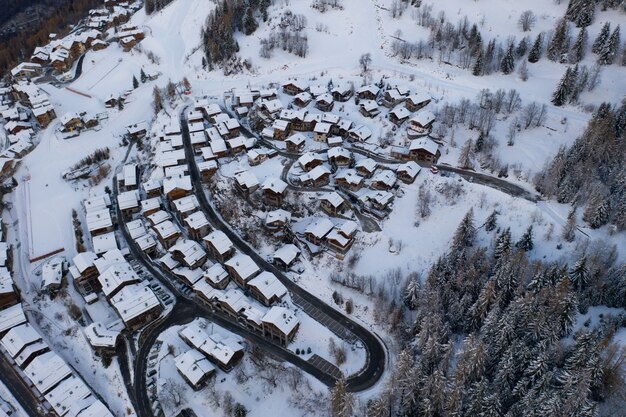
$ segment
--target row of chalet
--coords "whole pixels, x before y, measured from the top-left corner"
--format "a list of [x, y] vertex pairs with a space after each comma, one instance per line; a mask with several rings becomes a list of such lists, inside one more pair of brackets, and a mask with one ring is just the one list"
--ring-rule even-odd
[[322, 247], [329, 249], [334, 252], [336, 256], [342, 259], [349, 250], [354, 242], [358, 227], [357, 223], [351, 220], [346, 220], [337, 225], [326, 217], [317, 217], [311, 219], [301, 235], [309, 243], [308, 247], [312, 253], [318, 253]]
[[119, 249], [112, 249], [99, 256], [92, 252], [81, 252], [73, 258], [69, 271], [76, 286], [88, 302], [97, 299], [96, 293], [102, 293], [118, 314], [126, 326], [131, 329], [136, 329], [152, 321], [158, 317], [163, 309], [162, 304], [149, 286], [137, 275], [132, 266], [128, 263]]
[[2, 119], [7, 123], [14, 122], [12, 127], [5, 126], [10, 140], [12, 140], [12, 136], [16, 134], [11, 131], [18, 129], [18, 131], [25, 128], [25, 122], [30, 125], [29, 121], [32, 116], [37, 122], [41, 128], [47, 127], [57, 116], [47, 94], [36, 85], [26, 82], [18, 82], [9, 87], [5, 88], [0, 91], [2, 98], [2, 103], [0, 106], [0, 111], [2, 115]]
[[8, 243], [5, 241], [6, 233], [6, 227], [0, 218], [0, 310], [7, 308], [16, 304], [20, 301], [20, 297], [13, 280], [13, 259], [12, 250]]
[[[261, 131], [261, 135], [266, 139], [281, 140], [286, 141], [287, 148], [292, 152], [296, 152], [304, 146], [302, 141], [294, 143], [295, 139], [288, 139], [299, 132], [313, 132], [315, 141], [327, 143], [331, 146], [335, 146], [342, 143], [342, 138], [349, 138], [352, 140], [363, 142], [370, 138], [373, 135], [370, 129], [361, 125], [356, 125], [350, 120], [341, 118], [337, 115], [332, 113], [317, 113], [303, 110], [281, 110], [276, 119], [268, 126]], [[296, 139], [300, 138], [296, 135]]]
[[42, 398], [42, 402], [56, 415], [61, 416], [70, 415], [78, 417], [114, 417], [107, 407], [91, 390], [76, 372], [59, 356], [53, 351], [35, 328], [28, 323], [21, 304], [17, 304], [0, 311], [0, 342], [4, 354], [13, 367], [20, 369], [20, 374], [25, 378], [25, 382]]

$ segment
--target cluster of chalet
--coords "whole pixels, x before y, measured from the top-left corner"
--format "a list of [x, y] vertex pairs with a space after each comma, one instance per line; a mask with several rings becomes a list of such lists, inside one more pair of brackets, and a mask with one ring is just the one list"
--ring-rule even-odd
[[197, 320], [179, 330], [179, 337], [189, 345], [190, 349], [182, 353], [175, 358], [176, 369], [194, 390], [200, 389], [210, 377], [216, 374], [216, 366], [224, 372], [229, 372], [243, 358], [244, 349], [239, 340], [231, 335], [224, 335], [218, 332], [211, 332]]
[[[69, 270], [75, 286], [88, 303], [97, 301], [99, 292], [103, 295], [116, 311], [126, 326], [130, 328], [137, 328], [153, 320], [161, 313], [163, 306], [150, 287], [137, 274], [125, 258], [119, 247], [115, 232], [117, 220], [111, 211], [112, 207], [110, 195], [103, 194], [84, 201], [86, 225], [90, 236], [93, 250], [80, 253], [75, 256]], [[137, 197], [131, 198], [137, 195], [136, 166], [128, 165], [123, 169], [125, 187], [129, 190], [119, 193], [117, 203], [120, 210], [132, 200], [138, 206]], [[155, 245], [154, 239], [150, 236], [142, 236], [135, 230], [133, 237], [139, 242], [151, 241]]]
[[338, 258], [342, 259], [351, 247], [358, 229], [357, 223], [351, 220], [345, 220], [335, 223], [327, 217], [313, 217], [304, 221], [305, 225], [303, 231], [300, 225], [296, 225], [297, 234], [307, 246], [311, 253], [319, 253], [322, 248], [330, 249]]
[[21, 304], [16, 304], [0, 311], [0, 350], [14, 367], [19, 368], [36, 396], [42, 397], [42, 405], [51, 411], [51, 415], [85, 417], [114, 417], [107, 407], [91, 390], [63, 359], [52, 350], [35, 328], [28, 323]]
[[[135, 165], [130, 164], [125, 166], [117, 177], [118, 185], [117, 205], [128, 233], [138, 248], [157, 261], [166, 272], [197, 292], [204, 301], [246, 322], [253, 329], [286, 344], [294, 338], [297, 325], [284, 334], [279, 332], [285, 326], [276, 326], [276, 320], [264, 324], [264, 316], [287, 296], [287, 289], [274, 274], [261, 270], [249, 256], [237, 252], [231, 240], [221, 231], [213, 230], [194, 192], [183, 144], [183, 129], [188, 130], [192, 142], [191, 146], [204, 157], [207, 152], [205, 133], [218, 129], [219, 124], [228, 129], [227, 121], [213, 118], [221, 113], [219, 107], [198, 100], [194, 109], [187, 114], [184, 127], [174, 120], [160, 130], [154, 161], [156, 166], [149, 178], [138, 187], [138, 173]], [[217, 169], [216, 160], [201, 160], [195, 164], [204, 178], [203, 167], [210, 162], [211, 174]], [[290, 322], [298, 324], [294, 314], [289, 312]], [[201, 139], [194, 140], [193, 132], [198, 132]], [[235, 138], [240, 137], [236, 131], [231, 134]], [[230, 135], [224, 131], [225, 138]]]
[[33, 139], [36, 133], [35, 129], [37, 124], [41, 127], [46, 127], [56, 116], [53, 106], [50, 104], [48, 96], [36, 85], [19, 82], [7, 87], [0, 87], [0, 120], [3, 124], [9, 146], [0, 153], [0, 178], [3, 180], [10, 177], [15, 171], [20, 159], [33, 149]]
[[60, 122], [59, 131], [64, 139], [78, 136], [83, 130], [97, 128], [100, 124], [101, 118], [106, 117], [106, 113], [102, 114], [95, 114], [83, 112], [79, 113], [73, 112], [67, 112], [61, 116], [59, 120]]
[[264, 138], [285, 141], [285, 147], [289, 152], [302, 153], [306, 138], [302, 132], [311, 132], [316, 141], [327, 143], [329, 147], [341, 146], [344, 139], [357, 142], [367, 142], [372, 136], [372, 132], [366, 125], [356, 125], [351, 121], [332, 113], [335, 102], [344, 102], [353, 97], [363, 116], [372, 118], [381, 114], [381, 106], [388, 108], [388, 119], [398, 127], [405, 123], [407, 139], [424, 139], [411, 142], [404, 153], [404, 148], [396, 150], [395, 155], [407, 160], [435, 163], [441, 154], [436, 143], [425, 138], [430, 134], [435, 118], [434, 113], [424, 108], [433, 100], [430, 96], [422, 92], [411, 94], [410, 90], [396, 86], [382, 89], [375, 85], [368, 85], [361, 87], [355, 91], [349, 84], [336, 86], [329, 90], [327, 86], [308, 86], [297, 81], [289, 81], [282, 86], [283, 92], [293, 96], [293, 101], [286, 107], [278, 97], [260, 98], [255, 101], [254, 115], [261, 121], [263, 127], [261, 134]]
[[[105, 40], [107, 31], [113, 27], [118, 27], [118, 34], [128, 30], [124, 25], [130, 18], [133, 13], [142, 6], [137, 2], [130, 3], [125, 1], [108, 0], [105, 4], [105, 8], [94, 9], [90, 10], [85, 27], [61, 38], [52, 35], [49, 43], [43, 46], [35, 48], [28, 64], [36, 64], [40, 66], [38, 70], [19, 73], [18, 76], [31, 79], [41, 74], [45, 66], [50, 66], [57, 72], [62, 73], [70, 69], [76, 60], [89, 49], [98, 50], [107, 48], [109, 44]], [[120, 44], [125, 47], [122, 43], [120, 38]], [[14, 78], [17, 76], [12, 74]]]
[[6, 232], [6, 227], [0, 218], [0, 311], [7, 308], [15, 305], [19, 303], [20, 299], [19, 295], [14, 285], [12, 267], [12, 250], [5, 240]]

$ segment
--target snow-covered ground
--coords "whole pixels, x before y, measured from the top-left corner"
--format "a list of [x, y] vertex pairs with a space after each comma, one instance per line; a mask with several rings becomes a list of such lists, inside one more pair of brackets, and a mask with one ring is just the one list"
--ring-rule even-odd
[[[623, 98], [626, 68], [615, 65], [605, 68], [596, 90], [581, 94], [581, 105], [557, 108], [549, 104], [551, 93], [567, 66], [545, 60], [529, 65], [530, 79], [523, 84], [516, 74], [473, 77], [469, 71], [434, 61], [402, 62], [391, 54], [390, 43], [399, 28], [403, 38], [428, 38], [427, 30], [416, 25], [410, 7], [400, 19], [392, 19], [388, 10], [392, 0], [343, 0], [343, 10], [330, 10], [323, 14], [311, 8], [309, 1], [275, 1], [270, 10], [270, 23], [262, 23], [253, 36], [237, 35], [241, 57], [252, 61], [253, 72], [226, 77], [219, 71], [204, 72], [201, 65], [200, 30], [215, 3], [204, 0], [177, 0], [163, 10], [148, 18], [142, 9], [130, 20], [143, 28], [147, 36], [135, 50], [126, 54], [115, 43], [100, 52], [89, 51], [84, 59], [83, 74], [69, 86], [92, 97], [87, 97], [49, 85], [42, 85], [60, 117], [67, 112], [109, 113], [100, 130], [85, 131], [78, 137], [65, 140], [57, 136], [58, 120], [40, 134], [37, 148], [25, 157], [16, 176], [19, 186], [9, 198], [14, 208], [5, 215], [5, 223], [20, 225], [9, 231], [8, 240], [17, 246], [15, 278], [30, 309], [47, 312], [39, 325], [53, 346], [108, 403], [117, 415], [125, 415], [129, 403], [116, 361], [105, 370], [86, 343], [79, 327], [69, 319], [62, 300], [47, 302], [35, 295], [40, 279], [36, 274], [42, 263], [30, 263], [28, 259], [62, 248], [67, 259], [76, 254], [71, 214], [85, 198], [101, 193], [110, 182], [109, 178], [93, 188], [84, 182], [72, 183], [62, 180], [62, 172], [96, 149], [109, 146], [111, 153], [110, 165], [115, 168], [127, 154], [120, 137], [127, 125], [152, 119], [152, 87], [189, 77], [195, 94], [221, 97], [225, 91], [250, 85], [261, 86], [295, 77], [308, 83], [326, 83], [330, 80], [362, 83], [358, 61], [362, 53], [372, 53], [371, 81], [383, 78], [408, 86], [413, 91], [426, 91], [435, 99], [434, 108], [466, 98], [473, 100], [481, 89], [517, 88], [524, 104], [534, 101], [548, 104], [548, 116], [545, 126], [521, 132], [512, 147], [506, 145], [507, 120], [499, 121], [494, 129], [495, 155], [504, 163], [519, 166], [520, 178], [508, 178], [513, 181], [527, 182], [561, 146], [571, 144], [590, 118], [583, 105], [606, 101], [617, 102]], [[563, 242], [559, 235], [570, 207], [551, 201], [535, 203], [505, 195], [499, 191], [452, 177], [433, 176], [424, 169], [414, 184], [401, 186], [402, 195], [396, 197], [392, 214], [381, 223], [382, 232], [359, 234], [352, 252], [361, 254], [351, 272], [390, 286], [390, 272], [424, 274], [435, 259], [445, 252], [461, 218], [472, 206], [477, 226], [495, 209], [499, 210], [498, 226], [509, 227], [516, 240], [530, 224], [534, 224], [536, 248], [531, 253], [532, 258], [571, 262], [587, 242], [606, 241], [617, 246], [619, 259], [625, 260], [626, 237], [624, 233], [607, 237], [606, 229], [593, 230], [586, 228], [574, 243]], [[541, 31], [552, 31], [555, 21], [563, 14], [567, 2], [485, 0], [461, 4], [453, 0], [434, 2], [433, 15], [443, 10], [452, 22], [467, 15], [470, 21], [479, 23], [486, 38], [506, 39], [509, 35], [534, 37]], [[295, 393], [283, 385], [271, 391], [255, 377], [240, 384], [233, 373], [218, 373], [214, 387], [220, 392], [228, 391], [251, 411], [250, 416], [284, 415], [306, 415], [293, 400]], [[326, 254], [319, 258], [304, 261], [306, 268], [298, 283], [332, 305], [332, 294], [335, 290], [355, 299], [355, 317], [383, 336], [388, 332], [374, 321], [371, 297], [331, 284], [330, 273], [348, 268]], [[286, 7], [307, 17], [306, 34], [309, 40], [309, 55], [304, 59], [276, 49], [269, 60], [259, 57], [259, 41], [268, 36], [273, 19]], [[103, 107], [106, 98], [132, 89], [132, 76], [138, 77], [141, 70], [158, 70], [162, 75], [155, 81], [142, 84], [130, 94], [123, 111]], [[289, 349], [309, 347], [327, 357], [328, 334], [307, 331], [313, 327], [303, 322], [303, 329]], [[460, 128], [455, 131], [456, 146], [451, 148], [449, 136], [441, 161], [454, 165], [469, 133]], [[626, 15], [612, 12], [598, 12], [594, 24], [587, 29], [592, 42], [605, 20], [626, 27]], [[418, 190], [423, 183], [433, 194], [432, 214], [423, 220], [416, 213]], [[379, 136], [384, 121], [363, 118], [353, 104], [346, 104], [342, 115], [369, 126]], [[251, 169], [260, 180], [281, 174], [282, 160], [278, 157]], [[205, 389], [196, 393], [188, 392], [189, 405], [201, 414], [213, 408]], [[532, 31], [524, 34], [515, 25], [520, 12], [533, 9], [539, 18]], [[220, 174], [227, 177], [248, 166], [246, 158], [220, 167]], [[159, 372], [179, 379], [171, 355], [163, 358]], [[343, 369], [348, 373], [362, 366], [362, 357], [348, 349], [348, 363]], [[452, 183], [460, 183], [461, 195], [451, 199], [436, 191]], [[90, 306], [90, 315], [103, 319], [111, 318], [106, 306]], [[174, 328], [163, 334], [163, 339], [182, 350]], [[325, 392], [325, 388], [311, 377], [305, 377], [314, 392]], [[480, 243], [489, 245], [494, 235], [480, 231]], [[161, 64], [149, 62], [147, 51], [157, 56]], [[252, 368], [247, 355], [240, 367]], [[584, 64], [591, 65], [594, 56], [589, 52]], [[57, 313], [64, 314], [62, 320], [55, 319]], [[391, 240], [396, 251], [390, 254]]]

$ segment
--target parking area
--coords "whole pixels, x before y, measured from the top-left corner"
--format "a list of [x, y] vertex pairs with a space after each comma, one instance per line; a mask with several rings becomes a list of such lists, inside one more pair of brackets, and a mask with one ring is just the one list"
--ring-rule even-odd
[[302, 310], [318, 322], [322, 324], [339, 337], [349, 343], [354, 343], [358, 341], [355, 335], [344, 327], [312, 305], [296, 294], [292, 294], [292, 301], [297, 305], [302, 308]]
[[326, 373], [338, 379], [342, 377], [342, 373], [338, 367], [321, 357], [315, 354], [307, 361], [317, 368]]

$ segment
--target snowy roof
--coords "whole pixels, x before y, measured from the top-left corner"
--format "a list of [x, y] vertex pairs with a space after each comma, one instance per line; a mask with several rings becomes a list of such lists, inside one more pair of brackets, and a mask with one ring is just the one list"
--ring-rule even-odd
[[278, 99], [274, 99], [272, 100], [263, 100], [261, 104], [271, 113], [274, 113], [279, 111], [283, 109], [284, 106], [283, 106], [282, 102]]
[[119, 289], [128, 284], [136, 282], [140, 280], [138, 276], [129, 263], [126, 262], [112, 265], [99, 275], [98, 280], [101, 284], [103, 293], [108, 297]]
[[137, 165], [135, 164], [126, 164], [123, 168], [124, 185], [127, 187], [132, 186], [136, 186], [137, 184]]
[[316, 102], [319, 103], [326, 104], [330, 104], [334, 102], [333, 96], [329, 93], [325, 93], [318, 96], [317, 95]]
[[42, 340], [38, 340], [40, 341], [35, 342], [24, 347], [18, 355], [14, 359], [17, 364], [21, 367], [31, 358], [38, 354], [40, 354], [45, 351], [49, 350], [49, 346]]
[[308, 103], [312, 98], [311, 94], [307, 92], [302, 92], [294, 96], [294, 100], [299, 100], [303, 102]]
[[62, 115], [59, 119], [62, 124], [66, 125], [70, 122], [75, 119], [81, 119], [77, 112], [67, 112], [66, 113]]
[[272, 324], [278, 328], [283, 334], [289, 334], [299, 325], [299, 320], [295, 317], [295, 313], [283, 307], [273, 306], [262, 319], [263, 323], [267, 323]]
[[361, 141], [366, 140], [372, 136], [372, 134], [371, 130], [367, 127], [363, 125], [354, 128], [350, 130], [350, 134], [357, 136]]
[[221, 109], [219, 105], [215, 103], [212, 103], [207, 106], [202, 107], [209, 117], [210, 117], [215, 115], [221, 113]]
[[387, 170], [382, 170], [377, 173], [376, 173], [372, 179], [372, 182], [380, 182], [384, 184], [388, 187], [393, 187], [394, 184], [395, 186], [396, 180], [396, 176], [393, 171]]
[[335, 229], [331, 231], [326, 235], [326, 240], [329, 241], [333, 241], [344, 247], [350, 242], [350, 239], [341, 234], [338, 230]]
[[217, 251], [219, 253], [223, 255], [232, 249], [233, 245], [230, 239], [226, 235], [225, 233], [220, 230], [215, 230], [203, 238], [203, 240], [210, 243]]
[[205, 378], [207, 374], [215, 373], [215, 368], [202, 353], [195, 349], [191, 349], [175, 358], [176, 368], [191, 384], [195, 386]]
[[155, 246], [156, 246], [156, 242], [153, 236], [149, 234], [145, 234], [141, 236], [134, 239], [136, 244], [139, 246], [142, 251], [145, 251]]
[[114, 232], [110, 232], [105, 234], [96, 236], [92, 238], [93, 249], [96, 254], [101, 254], [113, 249], [118, 249], [118, 246]]
[[211, 284], [218, 285], [226, 279], [228, 278], [228, 273], [221, 264], [217, 263], [204, 272], [204, 276]]
[[217, 163], [214, 161], [205, 161], [197, 163], [197, 167], [200, 172], [216, 170], [217, 168]]
[[26, 322], [27, 321], [22, 308], [22, 304], [20, 303], [0, 311], [0, 333]]
[[190, 191], [193, 189], [190, 176], [181, 176], [183, 177], [168, 178], [163, 181], [163, 192], [166, 194], [176, 189], [182, 189], [180, 190]]
[[309, 91], [310, 91], [312, 95], [316, 97], [320, 95], [328, 92], [328, 88], [327, 85], [323, 85], [319, 84], [318, 85], [314, 85], [310, 86]]
[[232, 149], [235, 149], [240, 147], [245, 146], [246, 140], [246, 138], [242, 136], [240, 136], [227, 140], [228, 147]]
[[88, 386], [76, 375], [72, 374], [66, 379], [62, 381], [59, 385], [52, 389], [44, 396], [49, 403], [58, 415], [70, 417], [76, 415], [83, 409], [93, 403], [94, 399]]
[[28, 323], [24, 323], [24, 324], [14, 327], [8, 331], [1, 341], [2, 346], [6, 349], [10, 356], [14, 358], [28, 345], [41, 340], [40, 334]]
[[91, 232], [101, 229], [111, 227], [113, 223], [112, 222], [110, 211], [107, 207], [106, 209], [96, 210], [90, 211], [86, 213], [86, 221], [88, 229]]
[[287, 86], [292, 85], [297, 88], [301, 90], [306, 90], [308, 86], [305, 83], [298, 80], [289, 80], [283, 84], [283, 87]]
[[83, 202], [86, 211], [99, 210], [109, 207], [111, 205], [111, 201], [109, 195], [105, 193], [106, 194], [99, 195], [88, 199]]
[[426, 137], [422, 137], [411, 141], [409, 148], [411, 150], [416, 150], [421, 149], [425, 150], [431, 154], [435, 155], [439, 149], [439, 145], [431, 139]]
[[305, 142], [306, 138], [303, 134], [298, 132], [298, 133], [292, 135], [287, 138], [286, 141], [292, 143], [297, 146]]
[[375, 95], [380, 91], [380, 88], [377, 86], [373, 84], [371, 84], [364, 86], [360, 87], [357, 91], [357, 94], [361, 94], [362, 93], [367, 92], [371, 93]]
[[51, 285], [60, 285], [62, 280], [63, 272], [63, 264], [64, 260], [60, 257], [53, 257], [43, 265], [42, 270], [42, 278], [41, 287], [45, 288]]
[[187, 226], [193, 229], [198, 230], [205, 226], [209, 224], [205, 214], [201, 211], [198, 211], [191, 214], [185, 218], [185, 222]]
[[322, 121], [325, 122], [332, 124], [336, 124], [339, 122], [340, 118], [337, 114], [326, 112], [322, 114]]
[[316, 180], [327, 174], [330, 174], [330, 171], [325, 166], [321, 165], [319, 165], [311, 170], [311, 171], [305, 174], [301, 177], [303, 181], [312, 180]]
[[152, 309], [160, 305], [160, 302], [154, 293], [147, 285], [139, 283], [125, 286], [114, 296], [111, 299], [111, 303], [117, 311], [121, 318], [126, 323]]
[[278, 209], [273, 211], [268, 212], [266, 215], [265, 224], [269, 224], [274, 222], [289, 223], [291, 219], [291, 213], [282, 209]]
[[210, 146], [213, 153], [216, 154], [224, 152], [227, 150], [227, 146], [225, 141], [223, 139], [219, 138], [220, 139], [214, 139], [210, 141]]
[[358, 228], [358, 224], [354, 221], [350, 220], [345, 220], [340, 226], [336, 228], [337, 231], [347, 237], [351, 237], [354, 235]]
[[206, 254], [199, 243], [195, 241], [191, 240], [182, 240], [177, 243], [169, 249], [169, 253], [179, 253], [181, 254], [186, 265], [189, 266], [193, 265], [204, 258]]
[[331, 204], [335, 208], [339, 207], [344, 203], [343, 199], [339, 194], [334, 191], [333, 192], [327, 193], [323, 195], [320, 198], [320, 200], [324, 200]]
[[176, 200], [173, 200], [172, 203], [176, 211], [182, 214], [192, 212], [199, 207], [199, 203], [195, 195], [189, 195], [191, 196], [186, 196]]
[[363, 181], [363, 177], [357, 174], [356, 169], [344, 169], [337, 173], [335, 177], [336, 180], [343, 179], [349, 184], [354, 185], [360, 185]]
[[240, 253], [239, 253], [225, 263], [226, 266], [231, 268], [245, 281], [249, 280], [258, 273], [260, 272], [260, 269], [250, 256]]
[[315, 133], [326, 134], [330, 132], [331, 127], [332, 127], [330, 123], [320, 122], [321, 123], [316, 123], [314, 130]]
[[376, 169], [377, 165], [376, 161], [370, 158], [365, 158], [360, 160], [356, 163], [355, 168], [361, 168], [369, 172], [373, 172]]
[[[161, 201], [160, 197], [154, 197], [141, 201], [141, 209], [143, 213], [160, 208], [161, 202]], [[127, 223], [128, 227], [129, 223]]]
[[287, 293], [287, 289], [278, 279], [275, 275], [267, 271], [263, 271], [257, 276], [248, 282], [248, 286], [255, 288], [260, 292], [265, 299], [270, 300], [275, 297], [282, 298]]
[[108, 328], [101, 322], [94, 322], [83, 328], [83, 331], [87, 340], [92, 347], [101, 347], [114, 348], [120, 332], [119, 330], [113, 330]]
[[417, 92], [407, 97], [407, 101], [409, 101], [415, 104], [423, 103], [424, 102], [432, 99], [427, 93], [423, 92]]
[[94, 264], [101, 275], [104, 272], [112, 265], [125, 262], [124, 256], [119, 249], [112, 249], [103, 254], [102, 256], [94, 261]]
[[97, 258], [96, 254], [92, 252], [83, 252], [76, 255], [72, 260], [74, 264], [80, 273], [83, 273], [87, 269], [92, 266], [94, 266], [94, 262]]
[[180, 232], [177, 226], [173, 224], [169, 219], [165, 221], [160, 223], [152, 227], [159, 235], [162, 239], [166, 239]]
[[193, 286], [197, 282], [203, 278], [203, 272], [201, 268], [191, 268], [187, 266], [178, 266], [172, 270], [172, 273], [187, 283]]
[[328, 150], [327, 154], [329, 158], [330, 159], [339, 158], [343, 158], [350, 159], [351, 157], [351, 153], [346, 149], [342, 147], [335, 147]]
[[158, 259], [159, 263], [169, 269], [172, 270], [180, 265], [180, 261], [179, 263], [176, 259], [175, 260], [171, 253], [167, 252], [165, 255]]
[[286, 244], [280, 248], [274, 253], [273, 258], [278, 259], [288, 265], [292, 263], [296, 259], [300, 253], [300, 251], [295, 245], [291, 244]]
[[410, 122], [414, 124], [417, 124], [421, 126], [425, 126], [434, 121], [436, 117], [435, 116], [432, 112], [428, 110], [424, 110], [419, 112], [414, 116], [411, 118]]
[[118, 194], [117, 198], [119, 207], [122, 210], [137, 208], [139, 205], [138, 201], [139, 197], [138, 193], [135, 189], [130, 191], [123, 192]]
[[399, 173], [404, 173], [412, 178], [419, 174], [421, 167], [414, 161], [409, 161], [409, 162], [402, 164], [398, 166], [397, 171]]
[[281, 194], [286, 190], [287, 186], [285, 182], [280, 179], [276, 178], [271, 178], [271, 177], [266, 179], [261, 188], [264, 190], [270, 190], [274, 192], [274, 193]]
[[385, 206], [391, 202], [393, 198], [393, 194], [389, 192], [385, 191], [380, 191], [371, 191], [362, 196], [359, 200], [365, 201], [372, 200], [380, 205]]
[[76, 417], [114, 417], [113, 415], [107, 408], [100, 400], [96, 400], [93, 404], [81, 411]]
[[306, 234], [310, 234], [319, 239], [323, 238], [325, 236], [334, 228], [334, 224], [328, 218], [324, 217], [318, 217], [313, 220], [308, 226], [305, 231]]
[[252, 171], [246, 170], [247, 171], [242, 171], [234, 175], [235, 181], [241, 186], [249, 189], [255, 187], [259, 185], [258, 179], [257, 178]]
[[210, 160], [212, 160], [216, 158], [210, 146], [205, 146], [207, 147], [202, 147], [200, 150], [203, 158], [205, 161]]
[[289, 126], [289, 122], [285, 120], [279, 119], [278, 119], [273, 122], [272, 127], [273, 129], [281, 131], [285, 131], [287, 130]]
[[142, 122], [132, 125], [128, 126], [127, 129], [128, 133], [132, 135], [144, 132], [147, 132], [148, 128], [148, 126], [146, 122]]
[[158, 224], [164, 221], [169, 220], [173, 217], [171, 215], [168, 211], [162, 210], [160, 210], [148, 216], [147, 216], [149, 221], [154, 225]]
[[397, 119], [401, 120], [405, 119], [409, 117], [411, 113], [406, 107], [402, 107], [398, 106], [389, 112], [390, 116], [392, 113]]
[[183, 176], [188, 174], [189, 170], [188, 164], [184, 164], [166, 167], [164, 169], [166, 178], [167, 177], [178, 177]]
[[303, 168], [310, 163], [314, 161], [323, 161], [324, 159], [318, 154], [311, 152], [307, 152], [302, 155], [298, 158], [298, 162]]
[[32, 362], [26, 367], [24, 371], [26, 375], [36, 387], [40, 393], [47, 393], [53, 387], [72, 373], [72, 371], [62, 358], [55, 353], [50, 351], [34, 358]]

